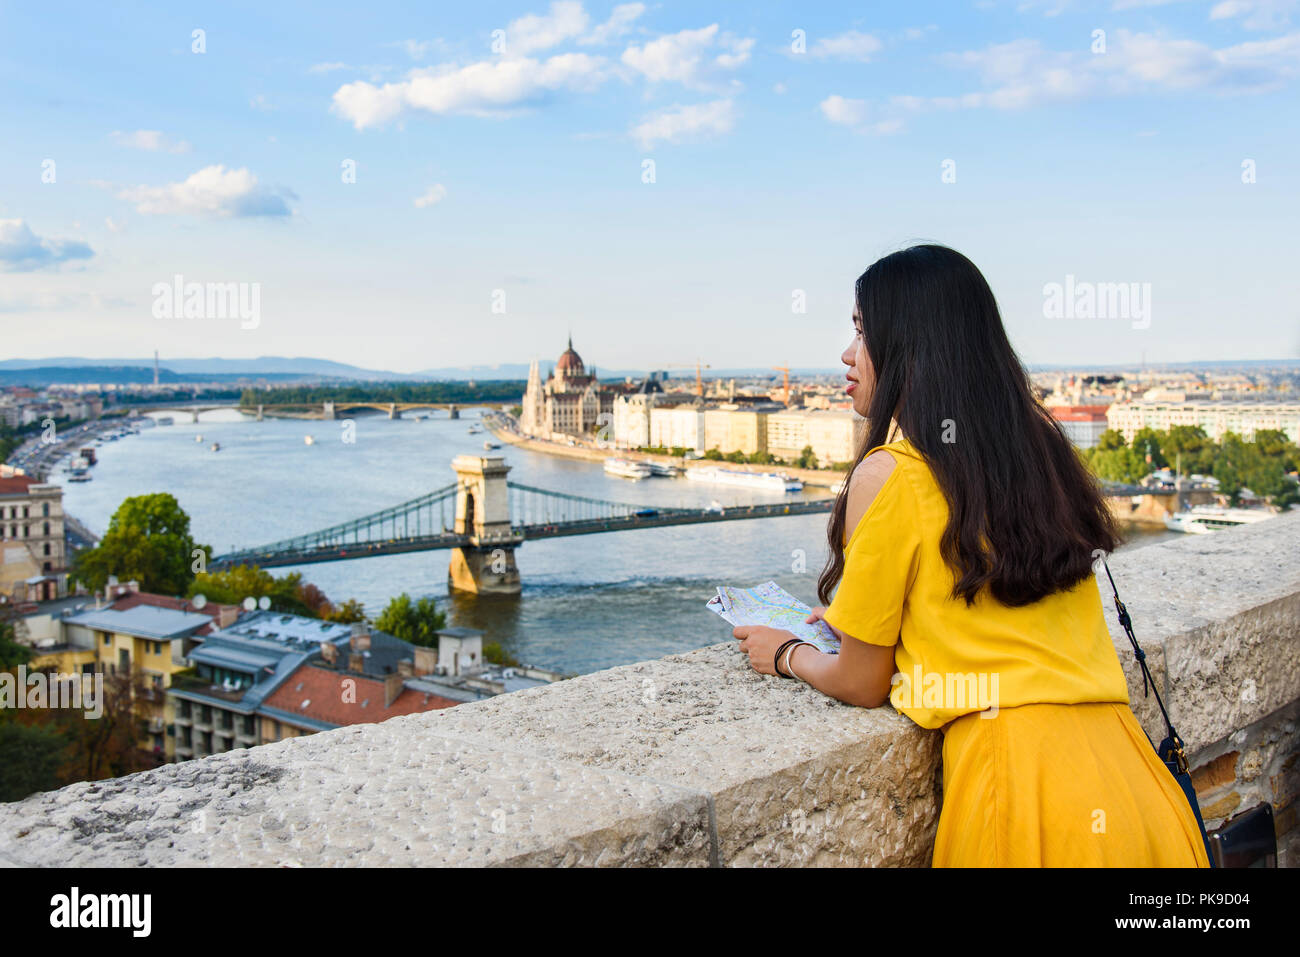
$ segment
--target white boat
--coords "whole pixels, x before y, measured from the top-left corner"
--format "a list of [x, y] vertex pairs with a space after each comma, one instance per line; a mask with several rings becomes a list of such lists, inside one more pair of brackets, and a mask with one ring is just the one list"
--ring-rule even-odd
[[67, 481], [75, 483], [88, 482], [92, 480], [92, 477], [87, 470], [82, 470], [74, 472]]
[[604, 461], [604, 469], [605, 473], [613, 476], [635, 480], [647, 478], [654, 474], [649, 464], [628, 459], [616, 458], [609, 458]]
[[679, 467], [667, 464], [655, 462], [646, 462], [652, 475], [658, 477], [677, 477], [682, 471]]
[[216, 452], [220, 451], [221, 448], [219, 442], [214, 442], [210, 447], [211, 451]]
[[791, 492], [800, 491], [803, 486], [802, 481], [776, 472], [767, 472], [759, 473], [715, 467], [703, 467], [688, 470], [687, 479], [694, 481], [759, 489], [768, 491]]
[[203, 435], [199, 434], [196, 434], [195, 439], [195, 443], [202, 443], [204, 439]]
[[467, 430], [468, 434], [474, 435], [475, 434], [480, 434], [484, 431], [479, 425], [475, 424], [470, 426]]
[[1274, 513], [1261, 509], [1229, 508], [1207, 505], [1197, 505], [1186, 511], [1164, 516], [1164, 522], [1167, 528], [1174, 531], [1197, 534], [1205, 534], [1223, 528], [1231, 528], [1254, 523], [1274, 517]]
[[487, 450], [499, 449], [501, 447], [500, 443], [489, 441], [485, 441], [483, 444], [484, 449]]
[[304, 444], [309, 446], [313, 445], [315, 441], [313, 436], [309, 434], [304, 436]]

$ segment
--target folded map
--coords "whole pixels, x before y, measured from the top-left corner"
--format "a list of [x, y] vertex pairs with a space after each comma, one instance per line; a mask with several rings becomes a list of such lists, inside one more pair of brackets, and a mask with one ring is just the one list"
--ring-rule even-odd
[[732, 625], [759, 625], [786, 630], [826, 653], [838, 654], [840, 640], [822, 619], [810, 624], [805, 621], [812, 609], [772, 581], [750, 588], [741, 588], [733, 586], [718, 586], [716, 595], [707, 601], [706, 606]]

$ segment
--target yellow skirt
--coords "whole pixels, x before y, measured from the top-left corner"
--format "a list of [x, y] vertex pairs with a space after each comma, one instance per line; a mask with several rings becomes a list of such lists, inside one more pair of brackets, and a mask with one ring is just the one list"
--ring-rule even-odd
[[1127, 703], [1036, 704], [1000, 709], [995, 718], [981, 718], [974, 712], [946, 725], [943, 749], [943, 799], [933, 858], [934, 867], [1209, 867], [1197, 822], [1181, 788], [1155, 752]]

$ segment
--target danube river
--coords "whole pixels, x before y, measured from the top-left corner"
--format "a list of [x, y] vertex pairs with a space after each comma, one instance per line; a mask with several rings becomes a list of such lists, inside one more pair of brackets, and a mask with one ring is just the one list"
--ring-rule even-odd
[[[628, 531], [528, 542], [516, 552], [524, 590], [519, 597], [476, 598], [447, 590], [448, 551], [436, 551], [273, 569], [274, 574], [299, 571], [334, 601], [358, 598], [373, 617], [394, 594], [432, 595], [453, 624], [481, 629], [522, 662], [578, 674], [679, 652], [730, 639], [730, 627], [703, 606], [719, 583], [751, 585], [772, 579], [811, 605], [825, 552], [825, 514]], [[206, 413], [197, 425], [182, 420], [100, 446], [92, 483], [65, 483], [64, 508], [100, 535], [123, 498], [153, 492], [171, 492], [191, 518], [193, 536], [219, 554], [303, 534], [400, 503], [455, 481], [449, 464], [456, 454], [484, 454], [483, 442], [490, 434], [467, 434], [477, 417], [390, 420], [382, 415], [355, 418], [355, 442], [344, 442], [345, 422], [268, 419], [260, 423], [229, 411]], [[660, 478], [632, 482], [607, 476], [599, 464], [503, 446], [498, 452], [512, 468], [509, 479], [538, 487], [632, 504], [701, 507], [716, 499], [725, 506], [782, 500], [779, 494]], [[1159, 533], [1139, 537], [1130, 548], [1165, 537]]]

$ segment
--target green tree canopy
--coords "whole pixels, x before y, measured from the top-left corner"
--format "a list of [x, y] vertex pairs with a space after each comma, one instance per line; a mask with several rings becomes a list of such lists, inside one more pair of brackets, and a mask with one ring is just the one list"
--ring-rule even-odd
[[[197, 544], [190, 533], [190, 518], [170, 493], [155, 493], [126, 498], [113, 515], [107, 532], [97, 546], [78, 553], [73, 560], [73, 575], [93, 590], [103, 589], [110, 574], [122, 581], [137, 580], [142, 591], [170, 595], [182, 595], [193, 581], [196, 567], [204, 567], [211, 554], [210, 546]], [[197, 563], [196, 550], [203, 553], [202, 565]]]
[[1144, 427], [1136, 432], [1130, 446], [1141, 458], [1151, 466], [1152, 470], [1167, 467], [1168, 463], [1162, 451], [1162, 442], [1163, 434], [1149, 428]]
[[445, 614], [437, 610], [434, 599], [425, 596], [414, 602], [407, 593], [403, 593], [392, 599], [375, 622], [375, 627], [396, 637], [417, 645], [431, 647], [437, 646], [437, 631], [445, 627]]
[[1111, 429], [1106, 429], [1099, 437], [1096, 448], [1102, 451], [1110, 451], [1116, 449], [1124, 448], [1127, 444], [1123, 436], [1119, 431]]

